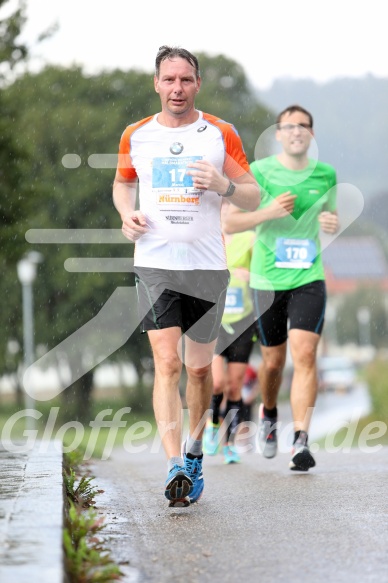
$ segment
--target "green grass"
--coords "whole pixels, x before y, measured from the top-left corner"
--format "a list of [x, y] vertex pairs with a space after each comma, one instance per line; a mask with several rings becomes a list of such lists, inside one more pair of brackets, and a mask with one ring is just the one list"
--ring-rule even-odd
[[368, 365], [363, 373], [363, 377], [370, 387], [370, 392], [372, 400], [373, 410], [375, 413], [377, 418], [388, 423], [388, 362], [382, 359], [376, 359]]
[[369, 415], [336, 431], [335, 434], [329, 435], [316, 441], [320, 448], [325, 450], [336, 449], [346, 450], [353, 447], [359, 447], [362, 449], [368, 449], [384, 445], [388, 445], [388, 421], [382, 421], [380, 417], [374, 413]]
[[337, 448], [346, 449], [351, 447], [372, 448], [377, 446], [388, 445], [388, 364], [385, 360], [377, 358], [366, 366], [361, 373], [361, 377], [368, 385], [372, 403], [372, 412], [367, 416], [348, 426], [338, 430], [334, 435], [317, 440], [318, 445], [323, 449]]
[[108, 583], [122, 579], [123, 575], [118, 564], [112, 558], [110, 552], [104, 541], [105, 519], [98, 514], [94, 507], [96, 495], [104, 492], [91, 483], [95, 478], [90, 476], [82, 461], [82, 452], [74, 449], [71, 453], [64, 455], [64, 483], [67, 496], [67, 505], [65, 502], [65, 527], [63, 532], [64, 561], [67, 579], [71, 583]]

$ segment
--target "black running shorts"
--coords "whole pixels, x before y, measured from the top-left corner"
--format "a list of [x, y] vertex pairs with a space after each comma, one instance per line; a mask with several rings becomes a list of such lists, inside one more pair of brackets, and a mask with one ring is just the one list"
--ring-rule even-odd
[[258, 330], [260, 343], [265, 346], [277, 346], [284, 343], [288, 336], [288, 329], [298, 329], [313, 332], [320, 335], [323, 329], [326, 300], [326, 288], [324, 280], [318, 280], [291, 290], [274, 291], [253, 290], [255, 312], [258, 319]]
[[248, 363], [254, 344], [257, 339], [258, 333], [256, 317], [253, 313], [238, 322], [225, 326], [221, 325], [216, 347], [214, 353], [224, 357], [229, 362]]
[[226, 292], [230, 277], [229, 270], [169, 270], [141, 267], [135, 267], [135, 277], [138, 299], [139, 315], [141, 322], [141, 332], [178, 326], [192, 340], [202, 343], [208, 343], [217, 338], [225, 304]]

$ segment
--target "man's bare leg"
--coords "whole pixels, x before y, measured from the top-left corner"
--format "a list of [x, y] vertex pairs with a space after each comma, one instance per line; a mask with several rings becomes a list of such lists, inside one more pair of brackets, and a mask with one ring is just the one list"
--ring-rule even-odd
[[153, 330], [148, 332], [154, 358], [155, 374], [153, 397], [153, 403], [155, 418], [167, 459], [181, 456], [182, 410], [182, 404], [179, 389], [179, 381], [182, 369], [182, 363], [178, 355], [177, 346], [181, 336], [181, 329], [176, 327], [159, 330]]
[[317, 368], [316, 361], [317, 349], [320, 337], [319, 335], [312, 332], [295, 329], [291, 329], [289, 333], [290, 348], [294, 366], [294, 371], [290, 396], [295, 432], [291, 459], [289, 466], [291, 470], [306, 471], [315, 466], [315, 461], [308, 446], [308, 432], [316, 400], [317, 392]]
[[189, 412], [189, 436], [198, 440], [202, 440], [203, 433], [205, 426], [211, 399], [213, 388], [212, 365], [212, 359], [216, 341], [206, 344], [201, 344], [193, 341], [185, 336], [185, 353], [186, 369], [188, 377], [186, 391], [186, 400]]
[[316, 361], [318, 344], [320, 339], [319, 335], [312, 332], [296, 329], [292, 329], [289, 333], [290, 350], [293, 362], [294, 370], [291, 388], [290, 399], [295, 431], [303, 431], [308, 432], [311, 419], [316, 400], [318, 384], [317, 375], [317, 366]]
[[202, 469], [203, 454], [202, 449], [202, 439], [210, 404], [213, 383], [211, 366], [216, 340], [209, 344], [196, 343], [185, 336], [185, 364], [188, 377], [186, 391], [186, 400], [189, 412], [189, 434], [185, 442], [184, 451], [185, 470], [193, 483], [193, 487], [189, 497], [191, 503], [198, 501], [203, 492], [204, 484]]
[[287, 344], [286, 342], [278, 346], [270, 347], [261, 346], [262, 360], [258, 372], [259, 382], [262, 395], [262, 403], [259, 408], [258, 442], [257, 443], [260, 453], [267, 458], [273, 458], [277, 452], [277, 403], [278, 395], [282, 380], [282, 375], [286, 360], [286, 354]]
[[260, 363], [258, 371], [259, 383], [263, 404], [266, 409], [272, 409], [276, 407], [278, 395], [282, 380], [282, 375], [286, 360], [286, 353], [287, 343], [280, 344], [282, 345], [271, 347], [261, 346], [262, 362]]
[[181, 451], [182, 417], [182, 404], [179, 389], [179, 382], [182, 370], [182, 363], [178, 353], [178, 347], [181, 340], [181, 331], [179, 326], [165, 329], [149, 331], [148, 333], [154, 357], [155, 373], [153, 400], [154, 412], [159, 432], [168, 462], [168, 474], [165, 486], [165, 495], [169, 502], [170, 507], [182, 507], [190, 505], [190, 498], [193, 488], [193, 481], [186, 468]]

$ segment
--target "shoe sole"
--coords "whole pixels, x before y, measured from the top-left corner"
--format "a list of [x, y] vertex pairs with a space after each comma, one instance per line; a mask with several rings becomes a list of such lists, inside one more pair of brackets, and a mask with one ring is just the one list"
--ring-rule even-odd
[[292, 458], [289, 464], [289, 468], [294, 471], [307, 471], [316, 465], [316, 463], [310, 452], [308, 448], [302, 448], [295, 453]]
[[181, 508], [190, 506], [190, 500], [187, 498], [183, 498], [183, 499], [170, 500], [168, 507], [171, 508]]
[[179, 473], [175, 475], [165, 487], [165, 495], [169, 502], [169, 507], [184, 507], [190, 505], [189, 494], [192, 492], [193, 486], [192, 480], [183, 472], [179, 472]]

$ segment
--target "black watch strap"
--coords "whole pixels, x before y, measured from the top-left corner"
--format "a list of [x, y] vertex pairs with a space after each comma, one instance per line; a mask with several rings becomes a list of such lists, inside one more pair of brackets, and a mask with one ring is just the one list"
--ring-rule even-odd
[[218, 192], [219, 196], [225, 197], [224, 198], [232, 196], [234, 194], [236, 187], [234, 183], [230, 181], [229, 180], [229, 185], [227, 190], [225, 194], [221, 194], [219, 193]]

